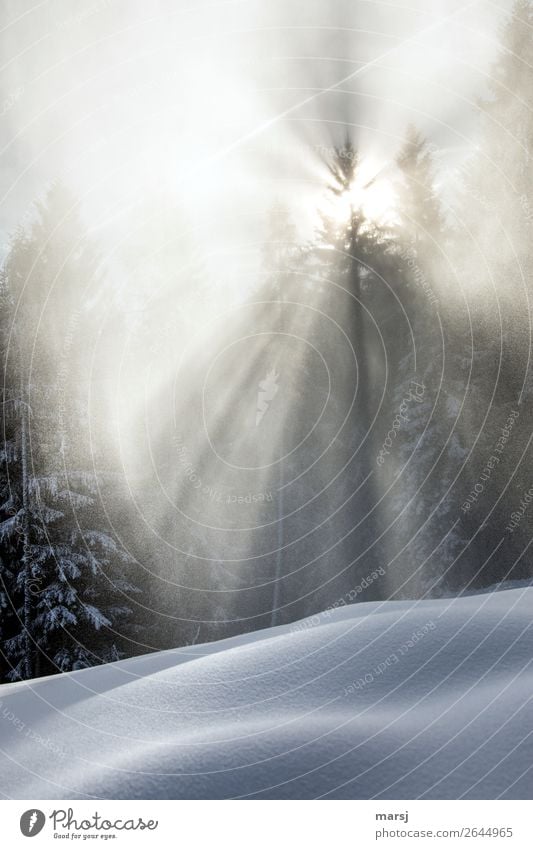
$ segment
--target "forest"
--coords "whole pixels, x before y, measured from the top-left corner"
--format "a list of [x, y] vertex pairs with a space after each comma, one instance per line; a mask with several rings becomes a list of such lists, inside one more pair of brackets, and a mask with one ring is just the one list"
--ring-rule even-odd
[[476, 104], [477, 144], [455, 168], [442, 167], [442, 151], [414, 121], [401, 126], [393, 160], [372, 165], [352, 124], [341, 115], [330, 144], [308, 145], [321, 180], [309, 228], [289, 197], [262, 206], [257, 238], [233, 268], [215, 253], [213, 227], [197, 219], [175, 192], [143, 199], [126, 234], [109, 249], [87, 225], [82, 201], [67, 181], [53, 178], [12, 228], [1, 271], [0, 344], [3, 377], [0, 488], [0, 681], [9, 682], [66, 672], [160, 650], [209, 642], [275, 625], [287, 625], [344, 605], [379, 600], [442, 598], [533, 577], [530, 548], [533, 511], [531, 323], [533, 206], [533, 112], [528, 105], [533, 87], [533, 2], [518, 0], [500, 28], [498, 53]]

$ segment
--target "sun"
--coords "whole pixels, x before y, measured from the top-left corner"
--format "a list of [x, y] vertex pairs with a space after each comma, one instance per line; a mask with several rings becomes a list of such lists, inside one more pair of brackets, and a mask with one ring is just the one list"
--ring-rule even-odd
[[385, 226], [390, 226], [397, 222], [396, 201], [396, 194], [393, 183], [388, 176], [389, 163], [379, 163], [371, 159], [365, 159], [359, 164], [355, 179], [348, 191], [337, 197], [332, 202], [332, 217], [341, 225], [349, 219], [351, 209], [360, 210], [364, 217], [374, 224]]

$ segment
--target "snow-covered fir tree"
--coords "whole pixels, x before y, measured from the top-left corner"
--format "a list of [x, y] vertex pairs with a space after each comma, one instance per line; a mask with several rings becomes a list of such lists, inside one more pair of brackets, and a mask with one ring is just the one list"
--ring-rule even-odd
[[29, 230], [16, 233], [3, 272], [3, 364], [4, 368], [2, 496], [0, 534], [2, 549], [3, 605], [11, 611], [2, 646], [7, 678], [11, 680], [77, 668], [119, 658], [124, 652], [133, 613], [131, 600], [138, 590], [129, 576], [134, 560], [117, 540], [101, 506], [101, 489], [107, 477], [92, 465], [86, 439], [88, 423], [84, 405], [80, 371], [76, 367], [81, 356], [80, 345], [88, 319], [85, 304], [93, 279], [94, 265], [91, 247], [85, 242], [69, 195], [56, 184], [36, 210], [36, 217]]

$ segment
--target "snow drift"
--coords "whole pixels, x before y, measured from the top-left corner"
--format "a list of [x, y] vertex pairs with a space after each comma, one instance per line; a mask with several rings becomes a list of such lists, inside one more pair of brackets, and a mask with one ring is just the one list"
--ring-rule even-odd
[[164, 652], [33, 682], [0, 687], [0, 790], [6, 798], [50, 799], [71, 798], [420, 798], [530, 798], [533, 790], [533, 627], [533, 587], [519, 587], [500, 592], [421, 602], [362, 603], [324, 613], [310, 620], [212, 644]]

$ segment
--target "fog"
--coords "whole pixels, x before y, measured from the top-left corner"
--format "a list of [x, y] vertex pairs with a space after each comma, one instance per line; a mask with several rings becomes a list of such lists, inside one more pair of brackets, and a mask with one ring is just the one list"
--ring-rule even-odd
[[[137, 624], [132, 630], [106, 614], [106, 626], [128, 654], [284, 623], [335, 605], [377, 598], [441, 595], [527, 575], [527, 513], [517, 530], [504, 530], [528, 486], [529, 320], [529, 112], [522, 54], [509, 49], [504, 32], [514, 3], [315, 0], [194, 3], [114, 0], [28, 3], [3, 3], [0, 82], [2, 198], [0, 222], [9, 306], [5, 322], [4, 397], [23, 417], [4, 425], [4, 443], [16, 442], [3, 505], [20, 506], [11, 480], [23, 475], [24, 512], [33, 491], [50, 552], [56, 544], [39, 498], [69, 491], [71, 520], [84, 538], [95, 521], [113, 541], [126, 573], [116, 578], [111, 555], [97, 567]], [[72, 481], [82, 472], [93, 476], [91, 518], [78, 518], [88, 505]], [[405, 146], [409, 126], [415, 126], [425, 146], [415, 167]], [[515, 78], [497, 71], [506, 57], [517, 66]], [[24, 539], [26, 565], [34, 542], [28, 525]], [[19, 466], [28, 446], [30, 468]], [[75, 637], [86, 649], [91, 637]]]

